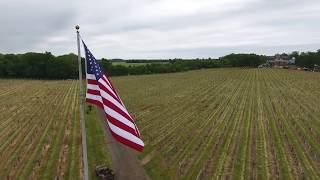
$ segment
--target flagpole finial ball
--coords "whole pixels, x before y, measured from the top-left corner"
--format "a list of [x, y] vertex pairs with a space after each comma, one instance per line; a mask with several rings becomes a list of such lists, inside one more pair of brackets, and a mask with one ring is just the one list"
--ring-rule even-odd
[[79, 25], [76, 25], [75, 28], [77, 30], [79, 30], [80, 29]]

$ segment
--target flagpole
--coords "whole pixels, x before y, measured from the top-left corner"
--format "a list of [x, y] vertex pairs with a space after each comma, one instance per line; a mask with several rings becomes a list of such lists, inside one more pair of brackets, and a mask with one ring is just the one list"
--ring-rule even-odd
[[81, 59], [80, 46], [80, 36], [79, 31], [80, 27], [78, 25], [74, 28], [76, 28], [77, 38], [78, 55], [79, 73], [79, 77], [80, 95], [80, 116], [82, 135], [82, 152], [83, 158], [82, 156], [83, 162], [83, 173], [84, 180], [88, 180], [88, 167], [87, 152], [86, 133], [84, 116], [83, 99], [83, 94], [82, 75]]

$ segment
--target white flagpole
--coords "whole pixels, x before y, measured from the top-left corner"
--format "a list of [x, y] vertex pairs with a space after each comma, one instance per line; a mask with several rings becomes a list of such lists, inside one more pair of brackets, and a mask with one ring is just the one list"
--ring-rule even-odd
[[78, 25], [74, 28], [76, 28], [77, 38], [78, 55], [79, 73], [79, 77], [80, 95], [80, 117], [82, 133], [82, 146], [83, 158], [82, 156], [83, 162], [83, 173], [84, 180], [88, 180], [88, 167], [87, 152], [86, 133], [84, 116], [83, 99], [83, 94], [82, 75], [81, 59], [80, 46], [80, 36], [79, 31], [80, 27]]

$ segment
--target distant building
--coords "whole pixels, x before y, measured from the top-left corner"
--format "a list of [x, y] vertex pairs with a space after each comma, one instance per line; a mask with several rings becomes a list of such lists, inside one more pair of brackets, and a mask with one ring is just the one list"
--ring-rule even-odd
[[295, 57], [291, 58], [286, 54], [277, 54], [274, 56], [269, 56], [267, 61], [266, 64], [268, 64], [270, 66], [282, 66], [295, 65]]

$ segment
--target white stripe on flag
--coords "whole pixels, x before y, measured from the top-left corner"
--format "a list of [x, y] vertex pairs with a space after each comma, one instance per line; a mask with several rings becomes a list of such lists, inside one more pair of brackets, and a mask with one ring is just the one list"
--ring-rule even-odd
[[108, 79], [105, 75], [103, 75], [103, 79], [107, 82], [105, 83], [108, 83], [111, 88], [112, 86]]
[[107, 84], [101, 77], [98, 81], [100, 83], [105, 87], [116, 97], [117, 97], [117, 96], [111, 87], [108, 85]]
[[99, 86], [97, 85], [91, 84], [87, 84], [87, 89], [96, 90], [100, 90]]
[[86, 73], [88, 74], [86, 74], [87, 79], [96, 80], [96, 79], [95, 75], [91, 74]]
[[[103, 104], [104, 109], [105, 113], [109, 115], [115, 119], [130, 127], [131, 128], [136, 131], [136, 127], [131, 121], [124, 117], [120, 114], [107, 106]], [[102, 103], [102, 101], [101, 96], [90, 94], [87, 93], [87, 98], [90, 99], [98, 101]]]
[[122, 129], [119, 128], [108, 121], [108, 124], [111, 130], [116, 134], [132, 142], [141, 146], [144, 146], [144, 144], [142, 140], [135, 136], [130, 133], [127, 132]]
[[[108, 90], [112, 92], [115, 97], [118, 97], [119, 102], [120, 101], [119, 105], [122, 107], [124, 108], [121, 108], [127, 115], [132, 119], [131, 115], [130, 115], [121, 99], [116, 93], [116, 92], [113, 91], [113, 89], [109, 89], [108, 87]], [[105, 76], [104, 74], [103, 76], [104, 78], [99, 79], [99, 82], [103, 84], [104, 83], [110, 83], [106, 77]], [[114, 99], [113, 96], [112, 98]], [[111, 84], [110, 85], [111, 87]], [[119, 106], [118, 107], [120, 108]]]
[[100, 93], [103, 98], [109, 101], [120, 109], [130, 117], [128, 112], [127, 112], [126, 108], [121, 105], [123, 104], [121, 104], [111, 96], [107, 93], [101, 89], [100, 88]]
[[105, 105], [104, 104], [104, 109], [106, 113], [115, 119], [130, 127], [135, 131], [136, 131], [135, 129], [135, 125], [129, 120], [127, 119], [117, 112], [110, 108]]
[[98, 101], [102, 103], [102, 99], [101, 96], [97, 95], [95, 95], [87, 93], [86, 96], [87, 99], [90, 99]]
[[[93, 103], [99, 108], [103, 109], [106, 116], [105, 119], [108, 124], [110, 130], [115, 137], [119, 142], [132, 148], [139, 151], [143, 151], [144, 143], [140, 138], [140, 134], [135, 123], [134, 123], [132, 118], [128, 112], [120, 97], [118, 96], [117, 92], [113, 86], [107, 75], [102, 72], [100, 67], [96, 60], [84, 44], [85, 48], [86, 57], [90, 56], [91, 59], [89, 59], [91, 63], [87, 64], [89, 68], [93, 70], [93, 72], [99, 72], [98, 76], [94, 73], [86, 73], [87, 87], [86, 98], [89, 103]], [[102, 77], [98, 79], [98, 77]]]

